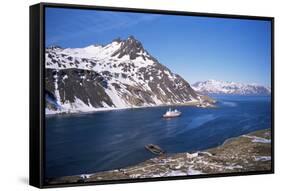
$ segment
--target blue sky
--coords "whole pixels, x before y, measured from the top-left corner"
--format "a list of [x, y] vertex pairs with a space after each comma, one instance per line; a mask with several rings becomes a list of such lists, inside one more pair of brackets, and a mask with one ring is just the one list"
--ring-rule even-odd
[[190, 83], [211, 79], [249, 83], [255, 83], [270, 86], [271, 44], [270, 36], [271, 32], [270, 21], [230, 19], [199, 17], [133, 13], [71, 9], [46, 8], [46, 46], [55, 45], [59, 45], [63, 47], [84, 47], [93, 44], [106, 44], [118, 37], [125, 39], [130, 35], [132, 35], [141, 42], [146, 50], [174, 72], [179, 74]]

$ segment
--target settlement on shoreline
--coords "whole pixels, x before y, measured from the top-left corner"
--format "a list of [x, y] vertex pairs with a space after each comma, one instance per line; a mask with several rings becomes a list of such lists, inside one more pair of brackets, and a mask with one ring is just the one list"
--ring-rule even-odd
[[102, 172], [91, 174], [85, 174], [48, 179], [46, 183], [50, 184], [72, 183], [83, 182], [89, 182], [107, 180], [134, 179], [139, 178], [167, 177], [172, 176], [183, 176], [201, 174], [213, 174], [224, 173], [239, 172], [262, 171], [267, 171], [271, 170], [271, 129], [266, 129], [257, 131], [244, 135], [226, 140], [223, 145], [203, 151], [199, 151], [194, 153], [181, 153], [170, 155], [164, 155], [153, 158], [134, 166], [132, 166], [125, 168]]

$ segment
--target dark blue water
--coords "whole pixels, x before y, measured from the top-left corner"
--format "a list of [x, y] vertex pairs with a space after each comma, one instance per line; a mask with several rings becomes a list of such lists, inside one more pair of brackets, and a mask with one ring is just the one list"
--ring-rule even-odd
[[53, 116], [46, 118], [46, 178], [97, 172], [120, 168], [139, 163], [155, 156], [146, 150], [145, 151], [144, 146], [151, 143], [158, 145], [169, 153], [189, 152], [206, 149], [220, 145], [228, 138], [251, 132], [257, 130], [271, 127], [271, 106], [270, 97], [255, 97], [221, 96], [215, 98], [219, 101], [218, 108], [177, 107], [182, 113], [181, 117], [168, 120], [161, 117], [168, 107], [161, 107], [112, 111], [84, 114]]

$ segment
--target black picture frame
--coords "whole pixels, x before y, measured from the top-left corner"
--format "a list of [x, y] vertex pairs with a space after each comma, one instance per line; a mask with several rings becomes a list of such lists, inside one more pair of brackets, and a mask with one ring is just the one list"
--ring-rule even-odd
[[[138, 182], [159, 181], [185, 179], [206, 178], [215, 177], [238, 176], [264, 174], [270, 174], [274, 173], [274, 17], [267, 17], [243, 15], [220, 14], [212, 13], [205, 13], [189, 12], [164, 10], [112, 7], [85, 5], [62, 4], [48, 3], [40, 3], [35, 5], [30, 6], [30, 68], [30, 101], [30, 113], [29, 146], [30, 152], [29, 159], [29, 181], [30, 185], [40, 188], [46, 188], [91, 185], [124, 183]], [[152, 178], [138, 179], [118, 180], [102, 181], [82, 183], [75, 183], [55, 184], [49, 185], [44, 182], [44, 167], [45, 163], [44, 152], [44, 143], [45, 135], [44, 131], [45, 111], [44, 87], [45, 51], [45, 7], [66, 8], [77, 9], [100, 10], [122, 12], [152, 13], [157, 14], [176, 15], [221, 18], [242, 19], [271, 21], [271, 140], [271, 151], [272, 157], [271, 170], [267, 171], [259, 171], [238, 173], [208, 174], [204, 175], [180, 176], [174, 177]]]

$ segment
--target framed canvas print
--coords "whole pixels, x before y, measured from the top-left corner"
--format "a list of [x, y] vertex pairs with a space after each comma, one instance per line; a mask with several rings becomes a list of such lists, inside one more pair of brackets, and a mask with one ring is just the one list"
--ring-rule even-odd
[[30, 184], [39, 188], [66, 186], [196, 178], [262, 174], [274, 173], [274, 19], [270, 17], [248, 16], [121, 8], [62, 4], [41, 3], [30, 7]]

